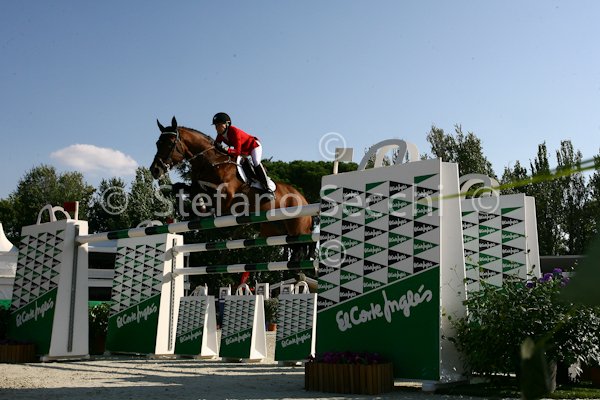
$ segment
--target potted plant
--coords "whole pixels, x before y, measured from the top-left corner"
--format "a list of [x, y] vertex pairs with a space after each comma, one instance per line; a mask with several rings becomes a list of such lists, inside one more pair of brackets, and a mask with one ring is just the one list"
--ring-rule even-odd
[[[470, 373], [492, 378], [501, 374], [520, 374], [521, 356], [521, 345], [529, 338], [543, 347], [545, 360], [549, 363], [550, 370], [556, 371], [556, 365], [567, 366], [586, 364], [597, 364], [600, 360], [600, 348], [597, 344], [597, 339], [600, 335], [600, 308], [579, 304], [564, 303], [558, 300], [560, 289], [568, 284], [569, 278], [564, 275], [562, 270], [556, 269], [551, 273], [546, 273], [543, 277], [525, 282], [521, 281], [505, 282], [501, 288], [483, 283], [480, 291], [471, 294], [465, 302], [468, 316], [451, 321], [455, 329], [455, 336], [449, 339], [454, 341], [464, 360], [466, 369]], [[576, 374], [582, 371], [576, 367], [569, 369]], [[549, 390], [552, 391], [557, 382], [551, 382]]]
[[276, 330], [277, 321], [278, 305], [278, 298], [270, 298], [265, 300], [264, 299], [265, 320], [267, 327], [267, 331], [272, 331]]
[[89, 308], [89, 348], [90, 354], [104, 354], [107, 333], [108, 325], [108, 320], [110, 313], [110, 303], [105, 302], [94, 305]]
[[391, 391], [393, 387], [393, 365], [377, 353], [359, 352], [328, 352], [309, 357], [308, 361], [305, 365], [305, 390], [316, 391], [375, 395]]

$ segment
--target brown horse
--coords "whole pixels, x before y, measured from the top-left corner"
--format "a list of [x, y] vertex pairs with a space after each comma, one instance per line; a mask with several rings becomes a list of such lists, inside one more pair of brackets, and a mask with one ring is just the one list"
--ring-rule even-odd
[[[149, 169], [156, 180], [173, 167], [185, 161], [191, 164], [191, 175], [190, 198], [193, 199], [199, 196], [211, 206], [216, 215], [253, 213], [278, 208], [283, 208], [307, 205], [308, 203], [304, 196], [292, 186], [281, 182], [276, 182], [275, 197], [271, 198], [265, 196], [262, 190], [254, 188], [239, 178], [237, 171], [237, 162], [221, 149], [215, 147], [214, 140], [209, 136], [199, 131], [178, 125], [174, 116], [170, 127], [164, 127], [157, 119], [157, 123], [161, 133], [156, 144], [157, 152]], [[260, 228], [260, 236], [289, 235], [293, 236], [310, 233], [312, 229], [312, 219], [309, 215], [278, 222], [261, 223]], [[314, 246], [299, 245], [293, 249], [292, 259], [305, 258]]]

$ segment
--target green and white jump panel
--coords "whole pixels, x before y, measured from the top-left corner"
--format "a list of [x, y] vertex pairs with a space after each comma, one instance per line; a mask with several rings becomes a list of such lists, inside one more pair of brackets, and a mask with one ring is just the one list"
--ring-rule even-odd
[[253, 362], [260, 361], [267, 357], [266, 335], [264, 313], [264, 297], [260, 295], [237, 294], [225, 297], [223, 321], [219, 354], [223, 359], [240, 360]]
[[462, 365], [455, 347], [447, 338], [453, 336], [453, 330], [446, 316], [460, 317], [464, 315], [465, 277], [457, 164], [431, 159], [322, 177], [321, 197], [319, 291], [317, 321], [317, 352], [338, 351], [361, 351], [378, 352], [393, 362], [395, 378], [439, 382], [450, 382], [462, 379]]
[[117, 244], [114, 279], [111, 296], [112, 301], [106, 346], [107, 352], [144, 354], [160, 356], [174, 354], [175, 342], [175, 326], [179, 309], [179, 302], [171, 300], [183, 297], [183, 280], [174, 278], [172, 273], [177, 264], [183, 265], [183, 254], [173, 256], [170, 250], [173, 246], [183, 244], [182, 235], [166, 234], [158, 234], [146, 237], [118, 239]]
[[32, 341], [36, 346], [36, 354], [40, 355], [42, 361], [89, 358], [88, 341], [88, 268], [87, 245], [78, 246], [75, 240], [76, 236], [87, 234], [88, 226], [86, 221], [68, 220], [57, 220], [51, 217], [51, 222], [37, 224], [23, 227], [20, 243], [10, 313], [8, 332], [8, 338]]
[[541, 275], [538, 245], [535, 198], [522, 194], [504, 195], [462, 199], [462, 217], [467, 286], [467, 291], [478, 291], [481, 281], [501, 288], [503, 282], [518, 280], [524, 281]]
[[275, 361], [298, 361], [305, 360], [310, 356], [315, 354], [316, 348], [316, 331], [317, 293], [308, 293], [281, 294], [278, 298], [278, 327], [276, 335], [275, 352]]
[[216, 321], [215, 302], [214, 296], [188, 296], [180, 298], [179, 312], [177, 322], [177, 327], [175, 343], [175, 354], [193, 356], [197, 358], [216, 358], [218, 355], [218, 345]]

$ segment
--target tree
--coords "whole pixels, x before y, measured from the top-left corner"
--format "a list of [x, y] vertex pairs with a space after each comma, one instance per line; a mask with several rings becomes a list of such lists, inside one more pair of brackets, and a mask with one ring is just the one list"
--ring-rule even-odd
[[521, 165], [519, 161], [516, 161], [513, 167], [505, 167], [504, 170], [501, 181], [500, 182], [503, 187], [502, 194], [508, 194], [527, 193], [530, 189], [530, 184], [523, 184], [529, 180], [527, 169]]
[[555, 180], [550, 169], [546, 144], [544, 143], [538, 145], [538, 150], [536, 158], [530, 164], [533, 183], [527, 195], [534, 196], [536, 205], [536, 214], [538, 230], [538, 241], [540, 254], [545, 255], [556, 255], [563, 254], [565, 249], [559, 221], [561, 221], [561, 206], [562, 190], [559, 183]]
[[444, 134], [444, 130], [433, 125], [427, 136], [427, 140], [431, 146], [431, 150], [434, 156], [448, 162], [456, 162], [458, 150], [458, 146], [453, 136]]
[[[320, 161], [319, 162], [299, 161], [293, 161], [289, 163], [281, 161], [272, 162], [270, 161], [264, 161], [265, 166], [268, 170], [270, 177], [275, 180], [291, 184], [304, 195], [309, 203], [316, 203], [320, 202], [321, 181], [323, 176], [332, 174], [333, 168], [333, 163]], [[338, 173], [353, 171], [357, 169], [357, 163], [340, 163], [338, 169]]]
[[18, 183], [17, 188], [2, 204], [2, 218], [6, 218], [5, 226], [7, 237], [14, 241], [18, 238], [22, 227], [35, 223], [39, 212], [46, 204], [62, 206], [65, 201], [79, 201], [79, 210], [80, 216], [84, 217], [87, 213], [89, 201], [94, 192], [94, 188], [83, 181], [83, 174], [76, 172], [57, 174], [55, 168], [47, 165], [40, 165], [29, 170]]
[[461, 176], [473, 173], [477, 173], [496, 178], [491, 164], [483, 154], [481, 140], [475, 136], [474, 132], [463, 133], [461, 125], [455, 125], [455, 137], [451, 135], [446, 135], [442, 129], [433, 126], [427, 136], [427, 140], [431, 145], [431, 151], [436, 157], [448, 162], [458, 162], [459, 174]]
[[131, 228], [132, 222], [130, 215], [127, 211], [129, 204], [129, 200], [124, 181], [122, 179], [114, 177], [108, 180], [103, 179], [100, 184], [95, 195], [91, 201], [88, 217], [90, 233], [104, 232]]
[[595, 171], [591, 176], [588, 183], [588, 188], [589, 196], [588, 201], [585, 206], [586, 210], [585, 214], [589, 217], [587, 220], [590, 226], [590, 236], [588, 237], [587, 244], [593, 238], [600, 235], [600, 154], [594, 157], [594, 163]]
[[[136, 171], [136, 177], [132, 184], [128, 203], [127, 212], [132, 223], [137, 224], [146, 220], [158, 220], [166, 223], [166, 217], [174, 216], [173, 209], [172, 198], [167, 198], [163, 192], [162, 193], [156, 185], [149, 169], [144, 167], [138, 167]], [[158, 185], [166, 185], [170, 184], [169, 176], [166, 175], [158, 180]]]
[[18, 237], [18, 232], [14, 233], [10, 231], [14, 229], [14, 225], [10, 222], [15, 220], [15, 210], [12, 203], [9, 199], [0, 199], [0, 221], [3, 225], [3, 228], [8, 238], [13, 238], [13, 243]]
[[556, 152], [557, 158], [557, 183], [562, 192], [559, 216], [561, 217], [560, 224], [562, 228], [567, 254], [575, 255], [584, 253], [585, 246], [592, 231], [591, 226], [587, 223], [582, 223], [590, 218], [587, 214], [588, 208], [586, 204], [589, 198], [589, 189], [586, 185], [585, 178], [580, 170], [581, 168], [582, 155], [580, 151], [575, 152], [571, 141], [567, 140], [561, 142], [560, 149]]

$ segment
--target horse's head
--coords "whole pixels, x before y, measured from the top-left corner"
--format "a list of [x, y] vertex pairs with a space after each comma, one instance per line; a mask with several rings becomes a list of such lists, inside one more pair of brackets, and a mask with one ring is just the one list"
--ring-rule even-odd
[[157, 119], [157, 123], [161, 133], [156, 143], [157, 149], [154, 159], [150, 167], [151, 173], [155, 180], [159, 178], [170, 170], [174, 166], [182, 162], [185, 158], [181, 143], [176, 119], [173, 116], [171, 126], [165, 128]]

